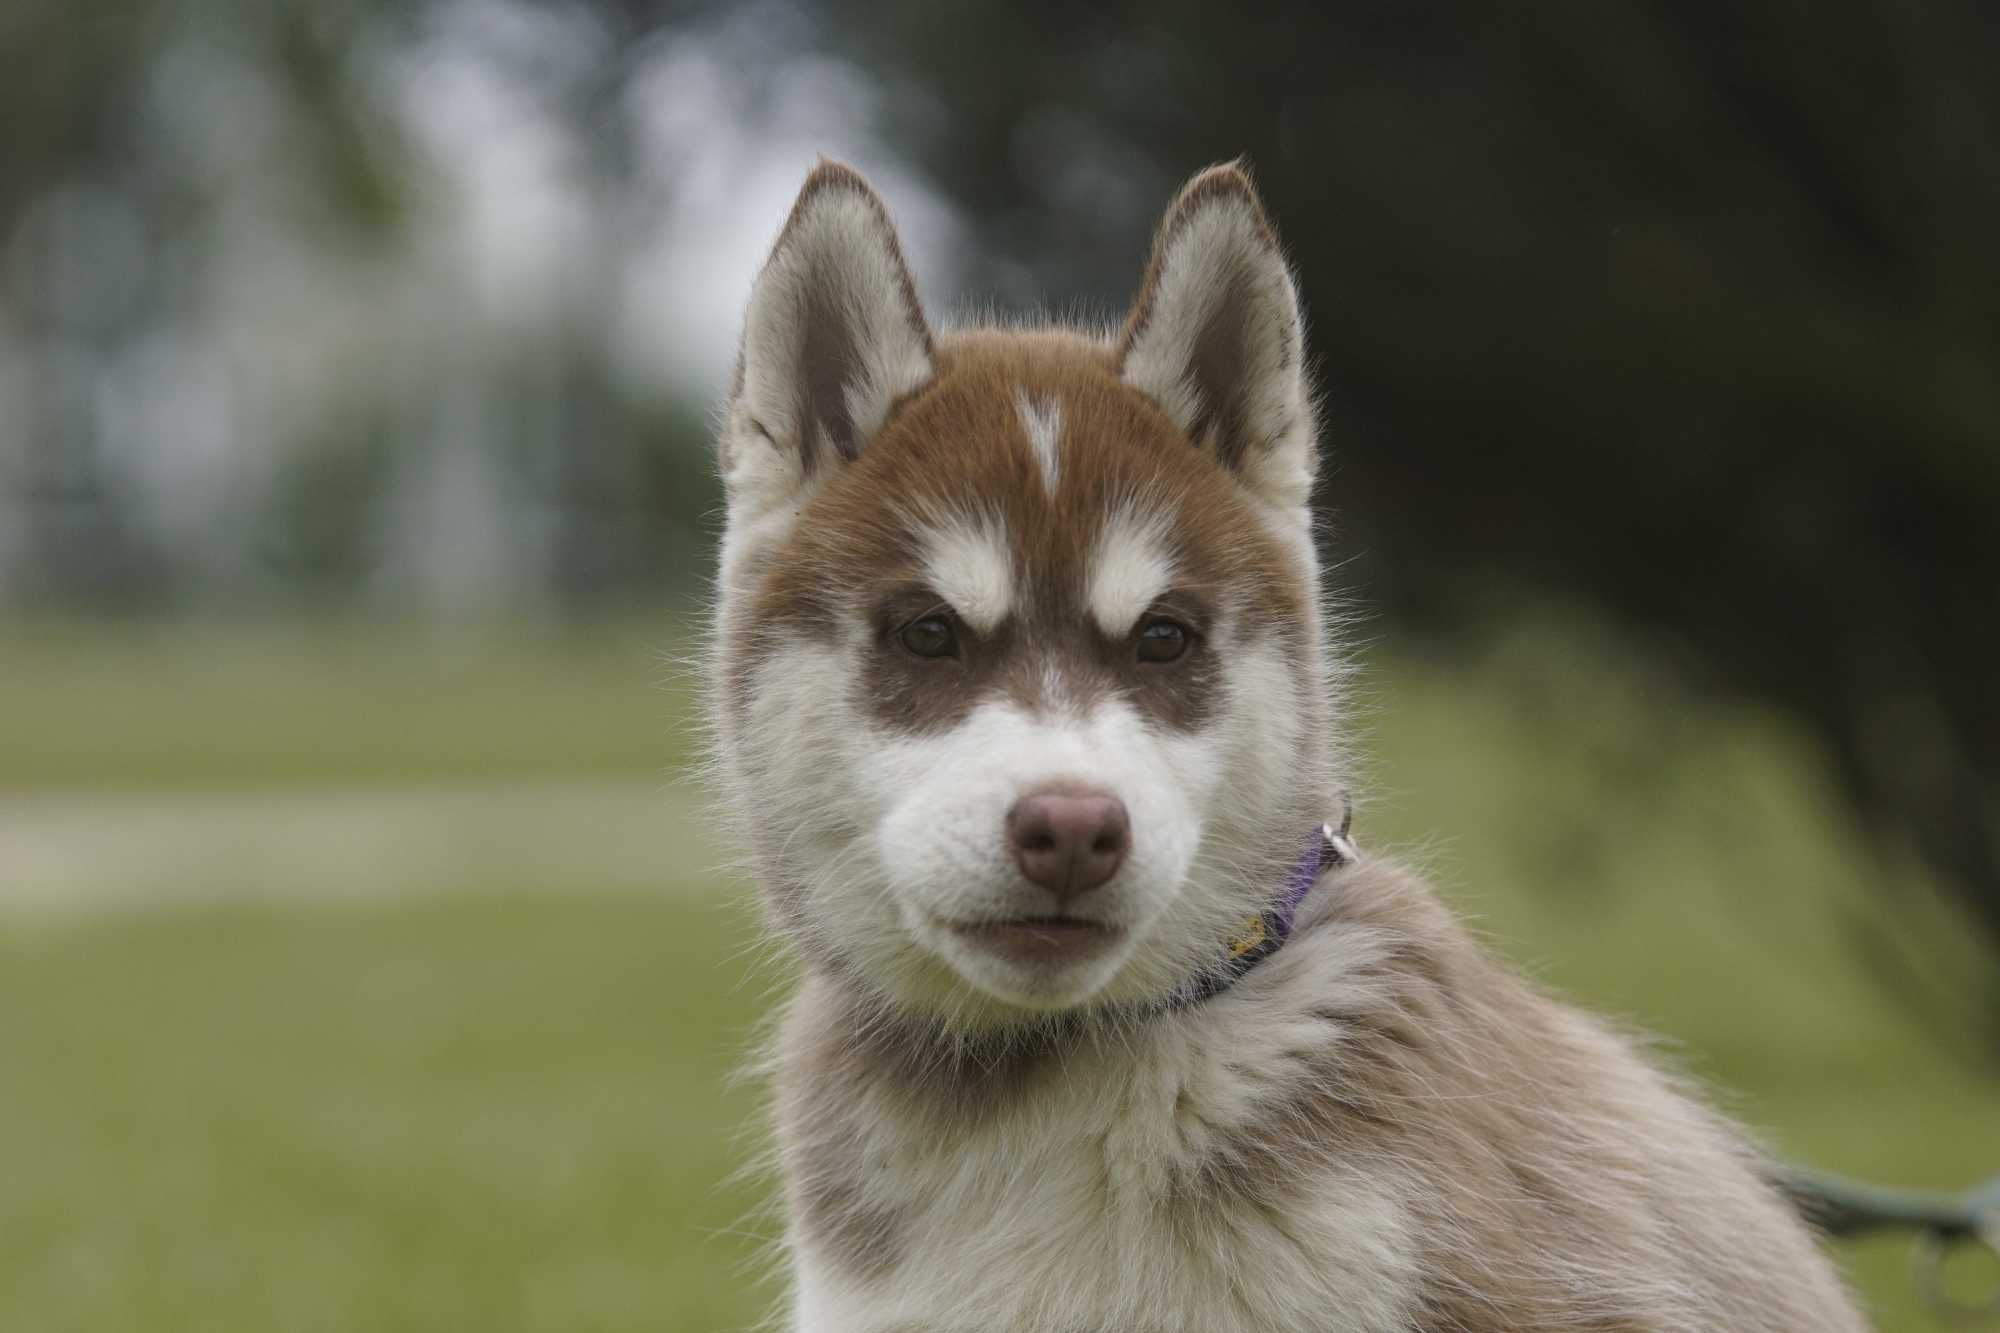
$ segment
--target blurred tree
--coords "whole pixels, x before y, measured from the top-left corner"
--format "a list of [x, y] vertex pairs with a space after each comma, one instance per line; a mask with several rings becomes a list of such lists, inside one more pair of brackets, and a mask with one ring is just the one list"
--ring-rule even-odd
[[[436, 611], [584, 605], [690, 589], [706, 560], [691, 550], [714, 488], [705, 453], [660, 389], [617, 376], [611, 324], [623, 268], [661, 203], [637, 187], [628, 85], [663, 15], [612, 3], [538, 5], [519, 0], [340, 0], [312, 5], [22, 0], [0, 14], [0, 173], [0, 538], [0, 599], [66, 607], [372, 597]], [[687, 502], [654, 505], [669, 472]]]
[[973, 280], [1021, 304], [1083, 300], [1116, 312], [1135, 283], [1147, 230], [1177, 179], [1206, 162], [1247, 154], [1298, 265], [1320, 362], [1331, 463], [1324, 486], [1351, 584], [1390, 615], [1437, 628], [1479, 619], [1497, 587], [1525, 585], [1588, 601], [1694, 657], [1718, 685], [1778, 702], [1824, 735], [1865, 820], [1888, 842], [1906, 839], [1952, 878], [2000, 944], [2000, 541], [2000, 81], [2000, 8], [1980, 0], [1657, 3], [1236, 5], [884, 4], [834, 0], [822, 30], [907, 92], [913, 150], [983, 232], [990, 262]]
[[[75, 155], [108, 152], [117, 122], [130, 113], [130, 71], [143, 49], [148, 26], [136, 16], [105, 13], [85, 22], [58, 3], [27, 3], [0, 16], [0, 54], [34, 52], [34, 58], [8, 58], [9, 77], [0, 83], [0, 241], [14, 232], [16, 260], [0, 278], [0, 299], [27, 348], [28, 369], [16, 375], [5, 407], [7, 446], [0, 454], [21, 496], [18, 543], [34, 553], [22, 580], [47, 596], [81, 595], [120, 600], [138, 595], [149, 580], [147, 554], [123, 492], [95, 446], [89, 348], [115, 339], [138, 303], [129, 260], [133, 244], [123, 199], [115, 192], [85, 189], [69, 172]], [[98, 282], [87, 238], [126, 252], [125, 282]], [[87, 85], [104, 91], [85, 98], [74, 91]]]

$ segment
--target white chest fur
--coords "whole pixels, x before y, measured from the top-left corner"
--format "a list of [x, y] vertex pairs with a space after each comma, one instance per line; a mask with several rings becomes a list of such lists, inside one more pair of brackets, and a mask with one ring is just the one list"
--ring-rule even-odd
[[1203, 1329], [1220, 1333], [1306, 1329], [1380, 1333], [1407, 1329], [1419, 1279], [1405, 1177], [1388, 1163], [1287, 1162], [1283, 1154], [1243, 1154], [1244, 1137], [1315, 1074], [1302, 1055], [1339, 1040], [1335, 1022], [1280, 1011], [1249, 986], [1183, 1015], [1170, 1016], [1036, 1074], [1022, 1087], [1002, 1080], [943, 1115], [887, 1082], [842, 1077], [833, 1096], [812, 1095], [792, 1101], [785, 1151], [789, 1169], [826, 1184], [889, 1257], [862, 1263], [825, 1217], [794, 1216], [795, 1327], [808, 1333], [969, 1330], [1099, 1333]]
[[[1050, 1154], [1041, 1160], [1048, 1177], [999, 1190], [960, 1180], [947, 1187], [957, 1202], [921, 1214], [921, 1237], [895, 1278], [878, 1286], [853, 1282], [803, 1249], [795, 1255], [796, 1329], [803, 1333], [906, 1333], [976, 1329], [1016, 1333], [1157, 1333], [1196, 1329], [1209, 1333], [1319, 1329], [1349, 1333], [1400, 1333], [1407, 1328], [1414, 1284], [1406, 1238], [1408, 1226], [1394, 1191], [1360, 1178], [1320, 1178], [1306, 1193], [1307, 1205], [1283, 1215], [1242, 1208], [1216, 1228], [1228, 1237], [1215, 1247], [1180, 1232], [1170, 1206], [1095, 1197], [1091, 1176], [1106, 1169], [1086, 1153]], [[965, 1166], [966, 1175], [984, 1174], [991, 1164], [974, 1161]]]

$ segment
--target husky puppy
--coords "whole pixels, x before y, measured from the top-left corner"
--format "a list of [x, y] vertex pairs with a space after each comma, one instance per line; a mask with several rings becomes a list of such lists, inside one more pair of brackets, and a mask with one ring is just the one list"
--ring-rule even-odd
[[1274, 232], [1245, 172], [1229, 164], [1196, 175], [1166, 212], [1133, 309], [1119, 331], [931, 327], [882, 202], [854, 170], [825, 162], [810, 174], [755, 286], [718, 450], [728, 501], [712, 662], [713, 722], [725, 802], [761, 877], [770, 920], [803, 966], [772, 1061], [796, 1328], [814, 1333], [969, 1330], [1105, 1333], [1160, 1331], [1838, 1333], [1864, 1326], [1827, 1262], [1737, 1132], [1598, 1021], [1552, 1000], [1490, 959], [1422, 882], [1340, 837], [1345, 735], [1309, 512], [1318, 448], [1298, 297]]

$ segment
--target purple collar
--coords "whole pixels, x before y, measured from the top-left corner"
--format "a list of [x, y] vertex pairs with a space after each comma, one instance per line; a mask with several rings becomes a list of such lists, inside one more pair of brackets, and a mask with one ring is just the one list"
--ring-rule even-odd
[[1248, 919], [1237, 935], [1230, 941], [1227, 954], [1218, 967], [1206, 971], [1174, 992], [1167, 1005], [1174, 1009], [1198, 1004], [1226, 990], [1282, 946], [1293, 932], [1299, 907], [1324, 870], [1345, 867], [1358, 859], [1358, 850], [1348, 835], [1352, 811], [1351, 804], [1343, 801], [1342, 822], [1337, 830], [1332, 824], [1322, 824], [1308, 837], [1305, 849], [1287, 874], [1281, 894], [1259, 915]]

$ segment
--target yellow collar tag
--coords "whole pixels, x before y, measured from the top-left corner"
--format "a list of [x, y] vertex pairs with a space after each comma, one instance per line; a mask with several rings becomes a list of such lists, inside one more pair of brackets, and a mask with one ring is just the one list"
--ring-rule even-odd
[[1266, 929], [1263, 917], [1260, 915], [1247, 918], [1241, 933], [1231, 939], [1229, 943], [1229, 955], [1232, 959], [1239, 958], [1262, 943], [1266, 937]]

